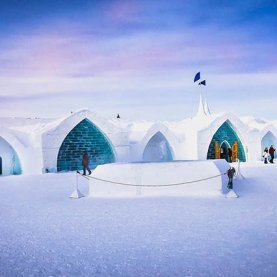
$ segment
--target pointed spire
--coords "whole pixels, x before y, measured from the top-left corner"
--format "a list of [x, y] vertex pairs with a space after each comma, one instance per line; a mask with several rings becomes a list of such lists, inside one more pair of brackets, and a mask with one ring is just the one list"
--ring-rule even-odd
[[200, 96], [198, 109], [197, 116], [204, 116], [202, 115], [206, 116], [205, 108], [204, 105], [203, 100], [202, 93], [200, 93]]
[[211, 115], [211, 114], [207, 100], [207, 95], [204, 100], [204, 110], [206, 115]]

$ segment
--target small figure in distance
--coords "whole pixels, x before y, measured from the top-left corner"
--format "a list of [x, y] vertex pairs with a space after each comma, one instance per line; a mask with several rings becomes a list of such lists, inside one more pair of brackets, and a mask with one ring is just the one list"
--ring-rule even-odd
[[83, 175], [86, 175], [86, 170], [88, 170], [89, 175], [91, 174], [91, 170], [89, 168], [89, 156], [87, 152], [88, 151], [84, 151], [83, 153], [82, 160], [83, 171]]
[[269, 149], [269, 153], [271, 160], [270, 158], [270, 163], [274, 163], [274, 156], [275, 150], [272, 144]]
[[264, 163], [267, 164], [268, 162], [269, 152], [268, 154], [268, 150], [267, 146], [264, 150], [263, 156], [264, 160]]

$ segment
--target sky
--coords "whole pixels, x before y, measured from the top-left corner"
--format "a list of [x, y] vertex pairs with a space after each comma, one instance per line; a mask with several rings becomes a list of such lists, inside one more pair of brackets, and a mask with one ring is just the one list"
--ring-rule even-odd
[[[125, 119], [168, 120], [181, 120], [195, 115], [198, 105], [200, 92], [207, 94], [210, 109], [213, 113], [228, 111], [240, 116], [248, 115], [268, 119], [277, 119], [277, 31], [277, 0], [235, 0], [231, 1], [211, 0], [156, 0], [122, 1], [48, 0], [0, 0], [0, 116], [39, 117], [54, 117], [63, 116], [81, 108], [88, 108], [101, 116], [115, 118], [118, 113]], [[200, 86], [192, 81], [198, 71], [207, 82], [207, 87]]]

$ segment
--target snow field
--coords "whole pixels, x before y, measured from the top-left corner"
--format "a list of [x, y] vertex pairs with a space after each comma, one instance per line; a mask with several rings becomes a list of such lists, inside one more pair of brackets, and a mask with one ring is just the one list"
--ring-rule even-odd
[[[162, 197], [96, 198], [85, 197], [77, 200], [68, 198], [74, 189], [75, 173], [0, 177], [0, 276], [276, 276], [277, 270], [276, 256], [277, 250], [277, 165], [251, 164], [242, 164], [242, 172], [246, 180], [234, 180], [234, 188], [241, 198], [229, 199], [219, 196], [205, 198], [189, 197]], [[88, 182], [83, 178], [79, 185], [80, 191], [88, 195]]]

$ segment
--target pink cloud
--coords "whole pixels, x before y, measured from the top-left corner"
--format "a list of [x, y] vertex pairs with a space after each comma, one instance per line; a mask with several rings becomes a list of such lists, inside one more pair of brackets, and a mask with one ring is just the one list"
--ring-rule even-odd
[[[263, 53], [256, 54], [260, 49], [268, 49], [268, 53], [274, 52], [273, 46], [262, 43], [253, 45], [243, 38], [243, 34], [237, 35], [226, 32], [221, 32], [215, 28], [210, 27], [176, 32], [171, 31], [142, 32], [114, 37], [102, 37], [90, 34], [86, 35], [75, 30], [71, 32], [58, 35], [48, 33], [46, 29], [42, 32], [27, 36], [21, 36], [10, 39], [10, 48], [0, 52], [0, 58], [6, 66], [0, 69], [0, 75], [41, 76], [91, 76], [107, 74], [146, 74], [150, 71], [154, 72], [167, 71], [169, 75], [177, 70], [202, 69], [212, 72], [230, 72], [252, 66], [254, 62], [259, 62], [261, 66], [272, 65], [274, 61], [269, 61]], [[114, 7], [115, 10], [128, 12], [132, 8], [119, 6]], [[218, 36], [210, 37], [213, 32]]]

